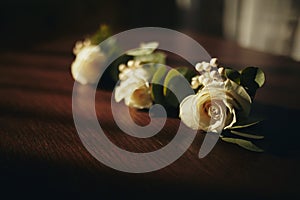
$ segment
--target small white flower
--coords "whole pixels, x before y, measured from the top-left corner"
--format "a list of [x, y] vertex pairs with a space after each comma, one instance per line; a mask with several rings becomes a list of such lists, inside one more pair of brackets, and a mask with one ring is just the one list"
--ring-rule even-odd
[[200, 85], [198, 80], [192, 80], [191, 85], [192, 89], [197, 89]]
[[203, 70], [206, 71], [210, 71], [211, 67], [209, 63], [205, 62], [203, 62], [202, 67], [203, 65]]
[[[198, 63], [195, 65], [195, 69], [200, 73], [200, 76], [195, 76], [198, 77], [199, 85], [201, 84], [204, 86], [211, 84], [213, 82], [223, 82], [222, 74], [219, 73], [219, 71], [217, 64], [217, 60], [216, 58], [212, 58], [210, 62], [204, 62]], [[223, 72], [221, 69], [220, 72], [224, 73]], [[194, 81], [194, 85], [195, 87], [195, 83]], [[192, 84], [192, 88], [194, 88], [193, 86]]]
[[124, 64], [120, 64], [118, 68], [120, 70], [118, 71], [123, 71], [126, 67], [126, 65]]
[[72, 64], [71, 68], [71, 72], [74, 79], [80, 83], [84, 85], [87, 84], [95, 84], [98, 80], [100, 73], [101, 69], [105, 63], [106, 57], [101, 51], [99, 47], [95, 45], [85, 44], [78, 42], [80, 43], [77, 43], [74, 49], [74, 53], [76, 54], [76, 58]]
[[220, 67], [219, 69], [218, 67], [218, 71], [221, 76], [223, 76], [225, 74], [225, 70], [224, 67]]
[[250, 111], [251, 99], [243, 87], [238, 85], [234, 82], [228, 79], [224, 82], [213, 82], [207, 85], [196, 94], [188, 96], [181, 102], [180, 107], [180, 117], [185, 124], [189, 127], [193, 129], [199, 130], [210, 131], [221, 133], [223, 129], [226, 129], [230, 127], [236, 122], [238, 117], [247, 117]]
[[205, 78], [205, 76], [204, 75], [200, 75], [199, 77], [198, 75], [198, 80], [202, 85]]
[[217, 58], [212, 58], [210, 61], [210, 65], [213, 67], [217, 67], [218, 65], [218, 63]]
[[202, 83], [204, 86], [209, 84], [212, 80], [213, 79], [208, 78], [204, 77], [206, 78], [203, 78]]
[[218, 80], [218, 79], [220, 75], [218, 71], [215, 70], [210, 72], [210, 77], [214, 79], [214, 80]]
[[198, 63], [195, 65], [195, 69], [199, 72], [203, 70], [203, 68], [202, 63]]

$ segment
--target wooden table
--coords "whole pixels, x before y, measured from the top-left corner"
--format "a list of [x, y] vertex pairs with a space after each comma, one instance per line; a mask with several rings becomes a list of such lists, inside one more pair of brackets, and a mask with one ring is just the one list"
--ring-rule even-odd
[[[185, 198], [196, 195], [199, 199], [219, 197], [230, 197], [246, 199], [255, 197], [270, 198], [299, 196], [298, 192], [300, 176], [299, 120], [300, 102], [300, 64], [288, 58], [268, 54], [242, 48], [232, 42], [210, 37], [190, 34], [206, 48], [211, 55], [218, 58], [222, 64], [239, 68], [251, 65], [260, 66], [266, 73], [267, 81], [263, 89], [259, 89], [253, 111], [267, 118], [257, 129], [258, 133], [265, 135], [265, 139], [258, 144], [265, 148], [265, 153], [253, 153], [230, 144], [219, 141], [210, 154], [201, 160], [197, 156], [205, 135], [199, 133], [190, 147], [181, 158], [169, 166], [157, 171], [141, 174], [130, 174], [114, 170], [102, 164], [89, 154], [83, 145], [76, 131], [72, 115], [72, 90], [74, 81], [70, 73], [70, 66], [74, 58], [71, 52], [75, 41], [80, 37], [72, 36], [43, 43], [25, 51], [10, 51], [2, 52], [0, 58], [0, 159], [1, 195], [7, 195], [11, 197], [27, 197], [32, 196], [41, 198], [80, 197], [96, 197], [100, 199], [105, 197], [170, 198], [168, 197]], [[118, 146], [133, 151], [150, 151], [163, 146], [173, 137], [179, 118], [169, 118], [162, 134], [149, 139], [138, 139], [127, 136], [114, 126], [109, 108], [111, 91], [98, 90], [96, 97], [96, 107], [99, 120], [112, 141]], [[132, 111], [133, 118], [140, 123], [148, 119], [148, 113]]]

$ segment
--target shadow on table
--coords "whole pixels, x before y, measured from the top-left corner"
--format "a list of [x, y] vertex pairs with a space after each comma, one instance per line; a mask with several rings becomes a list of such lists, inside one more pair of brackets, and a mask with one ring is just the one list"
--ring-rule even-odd
[[300, 124], [299, 118], [299, 114], [300, 110], [294, 109], [290, 109], [277, 106], [273, 106], [257, 103], [253, 104], [252, 113], [259, 116], [264, 118], [265, 120], [260, 123], [256, 126], [252, 128], [254, 128], [255, 133], [266, 136], [264, 137], [266, 138], [258, 142], [265, 149], [266, 153], [274, 154], [280, 156], [293, 156], [300, 153], [300, 148], [299, 144], [300, 136], [298, 128]]

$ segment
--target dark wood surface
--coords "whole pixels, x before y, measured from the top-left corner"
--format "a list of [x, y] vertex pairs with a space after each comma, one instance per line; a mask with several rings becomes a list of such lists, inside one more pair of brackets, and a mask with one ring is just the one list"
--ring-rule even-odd
[[[267, 150], [263, 153], [255, 153], [247, 151], [236, 146], [219, 141], [210, 154], [201, 160], [197, 156], [205, 135], [199, 132], [191, 146], [184, 155], [171, 165], [158, 171], [142, 174], [132, 174], [116, 171], [104, 165], [91, 156], [82, 144], [76, 131], [72, 115], [72, 89], [74, 81], [70, 74], [70, 66], [74, 58], [71, 52], [74, 44], [78, 37], [69, 37], [43, 43], [25, 51], [3, 51], [0, 57], [0, 160], [1, 194], [13, 197], [26, 197], [30, 196], [58, 198], [62, 197], [95, 197], [99, 199], [110, 197], [165, 198], [169, 197], [186, 198], [196, 195], [198, 199], [218, 197], [230, 197], [246, 199], [255, 197], [270, 198], [299, 196], [298, 192], [300, 176], [299, 120], [300, 102], [300, 64], [286, 57], [276, 56], [242, 48], [232, 42], [221, 39], [190, 34], [204, 46], [211, 55], [218, 58], [222, 64], [239, 68], [250, 66], [259, 66], [265, 71], [267, 79], [265, 87], [258, 91], [253, 112], [266, 118], [264, 122], [256, 128], [257, 132], [267, 137], [258, 144]], [[179, 119], [169, 118], [163, 132], [152, 138], [142, 140], [127, 136], [114, 125], [110, 110], [111, 91], [99, 90], [96, 96], [96, 106], [98, 117], [108, 136], [115, 144], [125, 149], [140, 152], [155, 150], [168, 143], [176, 132]], [[143, 124], [149, 120], [148, 113], [132, 110], [131, 114], [137, 123]]]

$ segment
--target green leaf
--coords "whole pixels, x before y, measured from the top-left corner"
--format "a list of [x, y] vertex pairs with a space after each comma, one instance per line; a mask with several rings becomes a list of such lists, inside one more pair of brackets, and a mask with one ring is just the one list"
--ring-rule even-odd
[[255, 79], [255, 82], [260, 86], [258, 87], [262, 87], [264, 85], [265, 81], [265, 75], [263, 71], [259, 68], [257, 68]]
[[[187, 80], [180, 72], [175, 69], [171, 69], [166, 76], [164, 82], [164, 86], [163, 93], [166, 99], [166, 102], [170, 105], [174, 107], [178, 107], [179, 106], [179, 102], [181, 102], [185, 97], [194, 93], [191, 87], [190, 88], [190, 84]], [[188, 70], [184, 71], [188, 73]], [[185, 70], [181, 69], [183, 73], [183, 71]]]
[[136, 49], [128, 50], [126, 53], [126, 55], [135, 56], [139, 56], [151, 54], [154, 50], [155, 49], [153, 49], [137, 48]]
[[255, 122], [251, 122], [241, 123], [237, 124], [227, 129], [239, 129], [249, 127], [257, 124], [262, 121], [253, 121]]
[[91, 44], [93, 45], [97, 45], [101, 42], [108, 38], [108, 37], [112, 35], [112, 31], [111, 31], [110, 27], [104, 24], [102, 24], [96, 32], [96, 33], [93, 34], [90, 38]]
[[157, 48], [159, 44], [156, 42], [149, 42], [151, 43], [147, 43], [143, 44], [143, 42], [140, 46], [140, 48], [133, 49], [126, 52], [127, 55], [134, 56], [138, 56], [147, 55], [153, 53], [153, 51]]
[[226, 142], [236, 144], [248, 150], [256, 152], [263, 152], [264, 150], [258, 147], [251, 142], [246, 140], [234, 138], [222, 137], [221, 138], [222, 140]]
[[136, 56], [135, 55], [134, 60], [139, 61], [142, 63], [158, 63], [165, 64], [166, 55], [164, 53], [160, 52], [158, 52], [150, 54], [146, 55], [142, 55]]
[[151, 96], [155, 103], [161, 104], [164, 105], [165, 103], [163, 92], [164, 85], [163, 87], [163, 85], [164, 79], [167, 73], [167, 67], [165, 66], [159, 66], [159, 67], [155, 73], [154, 74], [152, 80], [151, 92]]
[[184, 76], [188, 82], [190, 82], [192, 78], [193, 77], [197, 75], [197, 73], [195, 72], [196, 71], [187, 67], [178, 67], [176, 68], [175, 68], [178, 72]]
[[233, 130], [229, 131], [233, 134], [244, 137], [254, 139], [263, 139], [264, 137], [265, 136], [259, 135], [255, 135], [241, 132]]
[[166, 100], [171, 106], [176, 107], [179, 105], [179, 101], [175, 95], [172, 91], [175, 91], [176, 87], [176, 86], [182, 79], [183, 78], [181, 74], [175, 69], [171, 69], [166, 76], [164, 81], [163, 94], [165, 96]]
[[247, 91], [252, 98], [255, 96], [256, 90], [260, 87], [262, 87], [265, 81], [265, 76], [262, 70], [257, 67], [248, 67], [241, 71], [241, 84]]
[[155, 42], [141, 43], [140, 47], [141, 45], [141, 48], [146, 48], [157, 49], [157, 48], [159, 45], [159, 43], [154, 41]]
[[225, 71], [225, 76], [231, 80], [238, 84], [240, 84], [240, 78], [241, 74], [237, 71], [233, 69], [229, 68], [226, 68]]
[[164, 88], [163, 93], [166, 97], [168, 90], [166, 90], [170, 87], [167, 87], [171, 84], [171, 80], [175, 78], [177, 78], [181, 75], [180, 74], [176, 69], [171, 69], [168, 73], [166, 77], [165, 76], [164, 84]]

